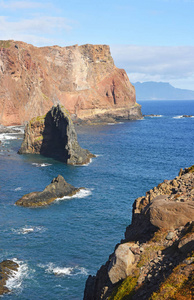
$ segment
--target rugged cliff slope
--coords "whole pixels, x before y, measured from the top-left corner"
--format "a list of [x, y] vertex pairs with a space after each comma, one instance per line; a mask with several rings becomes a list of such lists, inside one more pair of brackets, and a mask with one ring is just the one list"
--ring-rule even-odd
[[110, 255], [109, 260], [99, 270], [95, 276], [89, 276], [86, 285], [84, 296], [84, 300], [98, 300], [102, 299], [117, 300], [159, 300], [163, 299], [192, 300], [194, 296], [194, 209], [194, 166], [180, 171], [179, 176], [172, 180], [166, 180], [153, 189], [147, 192], [146, 195], [135, 200], [133, 207], [133, 214], [132, 223], [127, 229], [125, 235], [125, 239], [115, 247], [114, 253]]
[[10, 41], [0, 41], [0, 124], [6, 125], [21, 124], [36, 116], [45, 114], [53, 104], [62, 103], [73, 117], [82, 119], [106, 113], [111, 116], [129, 118], [135, 119], [141, 117], [141, 110], [140, 106], [136, 104], [135, 89], [129, 81], [125, 71], [115, 67], [113, 60], [111, 56], [109, 46], [103, 45], [90, 45], [63, 47], [55, 46], [38, 48], [23, 42]]

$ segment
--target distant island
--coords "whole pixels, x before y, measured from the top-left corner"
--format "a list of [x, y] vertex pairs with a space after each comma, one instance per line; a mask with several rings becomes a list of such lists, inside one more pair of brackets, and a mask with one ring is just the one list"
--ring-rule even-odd
[[138, 82], [132, 84], [135, 86], [136, 92], [136, 97], [137, 101], [140, 100], [194, 100], [194, 91], [185, 89], [181, 89], [173, 87], [173, 86], [166, 82], [156, 82], [151, 81], [147, 82], [142, 82], [144, 83]]

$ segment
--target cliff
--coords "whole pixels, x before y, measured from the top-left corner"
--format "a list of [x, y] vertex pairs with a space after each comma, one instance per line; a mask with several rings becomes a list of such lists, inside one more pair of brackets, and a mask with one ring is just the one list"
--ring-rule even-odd
[[121, 69], [116, 68], [110, 53], [109, 46], [103, 45], [89, 45], [62, 47], [56, 46], [39, 48], [23, 42], [11, 41], [0, 41], [0, 124], [7, 125], [22, 124], [34, 117], [45, 114], [54, 104], [61, 103], [70, 113], [73, 118], [82, 119], [105, 115], [112, 116], [116, 118], [136, 119], [141, 118], [141, 107], [136, 103], [135, 88], [130, 82], [125, 71]]
[[34, 118], [28, 122], [25, 128], [24, 137], [21, 147], [18, 152], [20, 154], [40, 154], [45, 156], [50, 157], [68, 164], [75, 165], [81, 165], [89, 163], [91, 158], [95, 156], [86, 149], [81, 148], [77, 140], [77, 135], [75, 130], [74, 125], [71, 119], [68, 111], [62, 106], [58, 104], [52, 107], [50, 111], [45, 115]]
[[125, 239], [121, 243], [116, 245], [114, 253], [109, 258], [105, 265], [100, 268], [95, 276], [89, 276], [86, 285], [84, 295], [84, 300], [122, 300], [148, 300], [174, 299], [181, 300], [192, 300], [194, 296], [194, 220], [194, 166], [183, 170], [181, 169], [178, 176], [172, 180], [166, 180], [146, 193], [146, 195], [136, 199], [133, 206], [133, 211], [132, 224], [126, 228]]

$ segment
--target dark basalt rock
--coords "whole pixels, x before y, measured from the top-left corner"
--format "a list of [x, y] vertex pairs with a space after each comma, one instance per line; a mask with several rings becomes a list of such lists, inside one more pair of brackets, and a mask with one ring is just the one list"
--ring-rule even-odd
[[29, 207], [36, 207], [45, 206], [51, 203], [58, 198], [62, 198], [65, 196], [72, 196], [77, 193], [80, 189], [81, 188], [76, 188], [70, 184], [66, 182], [64, 178], [60, 175], [57, 176], [59, 177], [54, 178], [50, 184], [41, 192], [33, 192], [25, 195], [16, 202], [16, 205], [20, 206]]
[[25, 133], [23, 142], [20, 149], [18, 153], [21, 154], [25, 154], [30, 153], [35, 154], [39, 154], [56, 159], [65, 163], [75, 165], [80, 165], [89, 163], [91, 157], [96, 157], [87, 150], [80, 147], [77, 140], [77, 135], [73, 123], [67, 110], [62, 106], [58, 104], [58, 105], [52, 107], [52, 109], [44, 116], [38, 117], [33, 119], [29, 121], [25, 129]]
[[17, 271], [19, 267], [19, 266], [16, 262], [9, 260], [5, 260], [0, 263], [0, 295], [11, 292], [9, 290], [6, 286], [6, 282], [11, 275], [12, 271]]

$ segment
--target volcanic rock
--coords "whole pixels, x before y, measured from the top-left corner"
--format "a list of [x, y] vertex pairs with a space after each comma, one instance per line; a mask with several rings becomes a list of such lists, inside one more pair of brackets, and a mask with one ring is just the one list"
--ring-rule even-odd
[[57, 199], [58, 198], [62, 198], [65, 196], [72, 196], [76, 194], [80, 189], [81, 188], [76, 188], [70, 184], [66, 182], [64, 178], [60, 175], [57, 176], [59, 177], [54, 178], [50, 184], [41, 192], [32, 192], [23, 196], [23, 197], [18, 200], [15, 204], [19, 206], [30, 207], [36, 207], [45, 206], [51, 203]]
[[28, 122], [25, 129], [24, 139], [22, 143], [21, 147], [18, 153], [21, 154], [25, 154], [29, 153], [36, 154], [40, 154], [45, 156], [54, 158], [61, 161], [65, 163], [74, 165], [76, 164], [80, 165], [85, 164], [90, 162], [90, 159], [95, 156], [87, 150], [80, 147], [77, 140], [77, 135], [75, 131], [74, 125], [67, 110], [62, 106], [58, 104], [58, 105], [52, 107], [52, 108], [46, 115], [39, 117], [35, 118]]
[[156, 187], [146, 193], [146, 195], [136, 199], [133, 205], [133, 209], [132, 224], [127, 227], [125, 235], [125, 240], [115, 246], [115, 251], [109, 257], [106, 263], [97, 271], [96, 276], [89, 276], [86, 282], [84, 294], [84, 300], [98, 300], [129, 299], [133, 300], [176, 299], [193, 299], [194, 261], [194, 199], [194, 166], [180, 171], [178, 176], [171, 180], [165, 180]]
[[32, 45], [17, 41], [10, 40], [8, 41], [0, 41], [0, 50], [1, 54], [0, 59], [0, 124], [6, 125], [23, 124], [31, 119], [40, 115], [44, 115], [53, 105], [59, 103], [65, 106], [66, 108], [75, 119], [84, 119], [107, 115], [116, 118], [137, 119], [142, 117], [141, 112], [141, 106], [136, 103], [135, 88], [130, 82], [125, 71], [115, 67], [113, 59], [111, 56], [109, 46], [105, 45], [90, 45], [88, 44], [80, 46], [76, 45], [67, 47], [51, 46], [53, 47], [35, 47]]
[[19, 265], [15, 262], [11, 260], [5, 260], [0, 263], [0, 295], [3, 295], [4, 293], [8, 293], [10, 292], [8, 288], [6, 286], [6, 282], [12, 274], [13, 271], [17, 271], [19, 267]]

